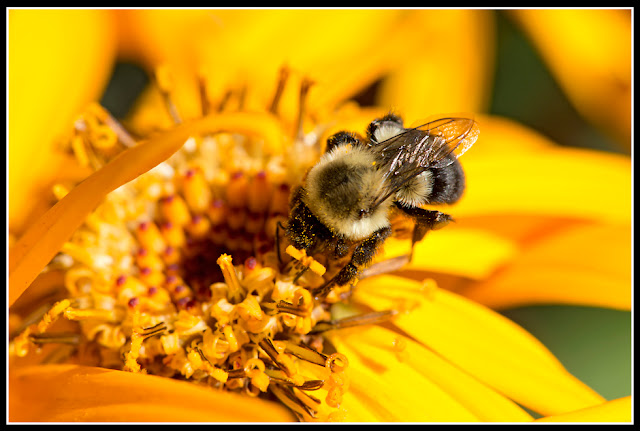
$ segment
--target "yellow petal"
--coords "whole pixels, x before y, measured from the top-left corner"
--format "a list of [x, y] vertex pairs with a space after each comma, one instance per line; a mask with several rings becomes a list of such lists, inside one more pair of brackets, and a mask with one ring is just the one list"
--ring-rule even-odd
[[[403, 270], [416, 270], [436, 272], [456, 275], [468, 278], [481, 280], [486, 278], [503, 265], [509, 262], [517, 256], [517, 247], [514, 242], [485, 230], [470, 229], [449, 225], [447, 228], [431, 232], [420, 242], [415, 245], [411, 262], [404, 266]], [[391, 238], [384, 243], [384, 252], [379, 259], [383, 259], [401, 255], [409, 252], [409, 241], [402, 241]]]
[[291, 421], [292, 417], [288, 411], [279, 405], [258, 399], [245, 397], [167, 378], [106, 369], [71, 365], [41, 365], [11, 370], [9, 385], [9, 420], [13, 422], [53, 421], [57, 422], [72, 421], [91, 422], [96, 421], [125, 422], [214, 422]]
[[546, 417], [536, 420], [536, 422], [607, 422], [611, 423], [624, 422], [632, 422], [632, 405], [631, 396], [620, 398], [592, 407], [559, 415], [555, 415]]
[[243, 113], [230, 114], [209, 116], [192, 123], [184, 124], [149, 141], [144, 142], [123, 152], [109, 163], [78, 185], [34, 224], [20, 239], [10, 251], [9, 274], [9, 304], [13, 303], [35, 278], [40, 271], [60, 249], [62, 245], [109, 192], [154, 167], [177, 151], [190, 136], [226, 131], [234, 131], [250, 134], [263, 135], [266, 149], [273, 151], [282, 143], [281, 134], [278, 124], [271, 116]]
[[631, 136], [631, 93], [632, 23], [630, 10], [537, 10], [529, 9], [510, 11], [530, 37], [558, 81], [578, 111], [599, 126], [613, 134], [626, 148], [630, 148]]
[[[513, 402], [477, 380], [418, 343], [389, 330], [374, 326], [348, 331], [336, 331], [329, 336], [340, 352], [347, 355], [350, 365], [347, 371], [355, 370], [350, 382], [352, 396], [345, 396], [346, 420], [361, 420], [362, 407], [378, 420], [411, 420], [405, 398], [418, 401], [422, 408], [414, 420], [429, 421], [468, 421], [471, 415], [481, 421], [498, 422], [531, 421], [531, 416]], [[375, 381], [380, 383], [380, 387], [375, 389], [370, 385]], [[364, 404], [352, 408], [352, 401]], [[394, 401], [387, 401], [386, 396]]]
[[398, 31], [410, 34], [396, 48], [405, 54], [398, 67], [393, 69], [388, 79], [382, 84], [380, 105], [393, 107], [403, 114], [407, 120], [412, 121], [434, 114], [456, 112], [474, 112], [483, 110], [488, 101], [491, 66], [493, 62], [494, 25], [492, 11], [464, 10], [429, 10], [425, 11], [413, 11], [412, 20], [406, 22]]
[[631, 247], [632, 239], [630, 226], [591, 223], [584, 225], [575, 225], [550, 235], [541, 237], [538, 241], [526, 247], [522, 251], [513, 261], [486, 280], [473, 283], [459, 293], [466, 297], [495, 309], [534, 304], [547, 303], [594, 306], [630, 310], [631, 304], [631, 266], [632, 262]]
[[477, 157], [463, 161], [467, 183], [465, 194], [451, 211], [454, 218], [469, 216], [497, 214], [524, 214], [573, 218], [591, 220], [602, 220], [617, 223], [629, 223], [631, 219], [631, 160], [627, 157], [587, 150], [556, 148], [535, 152], [511, 152], [506, 147], [501, 156]]
[[108, 13], [96, 10], [10, 10], [8, 14], [8, 31], [9, 157], [9, 223], [12, 232], [18, 234], [38, 216], [45, 212], [50, 205], [45, 196], [50, 196], [50, 188], [54, 180], [60, 180], [60, 174], [69, 171], [68, 157], [56, 151], [55, 142], [65, 130], [69, 128], [78, 112], [90, 102], [97, 99], [105, 87], [115, 55], [115, 42], [113, 24]]
[[464, 164], [473, 163], [475, 158], [479, 158], [494, 157], [499, 158], [508, 154], [524, 152], [527, 153], [544, 151], [551, 147], [557, 146], [555, 143], [536, 131], [510, 119], [498, 116], [481, 115], [477, 114], [474, 118], [478, 124], [480, 133], [474, 146], [463, 155], [460, 162]]
[[420, 283], [399, 277], [383, 276], [362, 280], [355, 292], [354, 299], [378, 310], [393, 308], [411, 310], [396, 317], [394, 323], [413, 337], [484, 383], [526, 407], [545, 415], [562, 413], [602, 403], [602, 398], [567, 372], [553, 355], [535, 338], [513, 322], [483, 307], [453, 293], [433, 287], [423, 288]]

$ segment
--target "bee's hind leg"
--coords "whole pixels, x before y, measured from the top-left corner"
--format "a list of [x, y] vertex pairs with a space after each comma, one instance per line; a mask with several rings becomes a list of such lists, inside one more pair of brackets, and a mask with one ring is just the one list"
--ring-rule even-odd
[[434, 210], [428, 210], [418, 207], [408, 207], [398, 204], [397, 207], [406, 215], [412, 218], [415, 222], [412, 237], [411, 252], [409, 256], [409, 260], [412, 259], [414, 247], [417, 242], [421, 241], [430, 230], [437, 230], [442, 228], [449, 224], [453, 219], [450, 215]]

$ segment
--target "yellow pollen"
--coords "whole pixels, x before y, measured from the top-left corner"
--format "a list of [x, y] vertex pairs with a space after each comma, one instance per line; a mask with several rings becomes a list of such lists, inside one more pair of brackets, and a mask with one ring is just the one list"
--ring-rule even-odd
[[322, 276], [326, 272], [326, 268], [321, 264], [311, 257], [306, 255], [305, 250], [299, 250], [290, 245], [286, 248], [285, 252], [295, 259], [301, 262], [302, 265], [310, 269], [318, 275]]
[[118, 321], [117, 316], [115, 310], [89, 309], [80, 309], [68, 308], [63, 312], [66, 319], [73, 320], [91, 320], [114, 321]]

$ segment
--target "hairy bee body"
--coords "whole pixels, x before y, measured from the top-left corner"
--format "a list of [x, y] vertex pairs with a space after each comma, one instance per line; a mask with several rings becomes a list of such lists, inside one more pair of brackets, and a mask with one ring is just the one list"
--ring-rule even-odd
[[350, 261], [322, 288], [323, 293], [332, 285], [343, 285], [353, 280], [363, 268], [369, 264], [379, 247], [391, 233], [390, 214], [392, 210], [401, 212], [414, 220], [413, 243], [420, 240], [430, 230], [442, 227], [450, 221], [451, 217], [438, 211], [424, 210], [422, 206], [428, 204], [455, 203], [461, 196], [465, 187], [464, 172], [457, 158], [476, 141], [477, 133], [475, 121], [464, 118], [450, 118], [437, 120], [416, 128], [404, 128], [399, 116], [390, 114], [372, 122], [368, 127], [366, 139], [349, 132], [339, 132], [328, 139], [324, 155], [308, 172], [303, 185], [292, 193], [290, 217], [284, 232], [295, 247], [306, 251], [310, 255], [323, 252], [329, 259], [340, 259], [351, 253]]

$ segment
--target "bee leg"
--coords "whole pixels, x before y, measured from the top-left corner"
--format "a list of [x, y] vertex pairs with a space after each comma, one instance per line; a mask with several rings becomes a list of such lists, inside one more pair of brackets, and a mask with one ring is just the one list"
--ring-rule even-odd
[[276, 225], [275, 241], [275, 245], [277, 253], [278, 260], [280, 267], [282, 264], [282, 260], [280, 246], [280, 229], [286, 230], [285, 229], [285, 228], [281, 223], [279, 220]]
[[387, 226], [375, 232], [356, 247], [348, 264], [344, 267], [330, 280], [312, 292], [316, 296], [323, 296], [327, 294], [332, 286], [336, 285], [341, 286], [346, 284], [353, 280], [359, 273], [362, 267], [367, 265], [374, 257], [379, 247], [391, 233], [391, 228]]
[[417, 207], [406, 207], [401, 205], [397, 205], [400, 210], [404, 212], [408, 216], [415, 220], [414, 228], [412, 236], [412, 241], [410, 259], [412, 258], [414, 246], [415, 244], [423, 239], [428, 231], [441, 229], [450, 223], [454, 219], [449, 215], [438, 211], [425, 209]]

